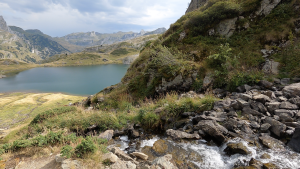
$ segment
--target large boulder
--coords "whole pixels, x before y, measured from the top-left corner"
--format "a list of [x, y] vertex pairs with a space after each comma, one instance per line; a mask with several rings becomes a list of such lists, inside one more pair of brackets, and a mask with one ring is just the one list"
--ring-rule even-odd
[[288, 144], [288, 146], [294, 150], [295, 151], [299, 153], [300, 153], [300, 128], [296, 128], [296, 129], [293, 136], [291, 140]]
[[97, 137], [100, 139], [106, 139], [107, 141], [111, 140], [114, 134], [114, 130], [106, 130], [106, 131], [102, 133]]
[[283, 90], [282, 90], [284, 95], [287, 97], [295, 97], [300, 96], [300, 83], [296, 83], [292, 84], [283, 88]]
[[284, 143], [283, 143], [280, 141], [274, 138], [267, 135], [262, 135], [264, 136], [259, 137], [259, 139], [264, 146], [270, 149], [284, 149]]
[[169, 137], [170, 136], [175, 139], [200, 139], [200, 136], [197, 134], [189, 134], [185, 132], [180, 131], [171, 129], [170, 129], [166, 131], [166, 133]]
[[114, 163], [118, 161], [119, 159], [116, 155], [111, 152], [104, 154], [102, 158], [103, 161], [108, 161], [106, 162]]
[[133, 155], [143, 160], [147, 160], [148, 159], [148, 155], [145, 154], [140, 152], [134, 152], [130, 154]]
[[238, 154], [247, 155], [252, 153], [247, 149], [246, 145], [245, 147], [242, 143], [228, 143], [226, 148], [225, 148], [224, 152], [226, 152], [226, 154], [231, 155], [229, 156], [236, 154]]
[[265, 123], [269, 123], [271, 125], [270, 130], [273, 133], [277, 136], [280, 137], [284, 135], [286, 129], [286, 125], [270, 117], [266, 117], [265, 119]]
[[262, 103], [263, 104], [267, 103], [265, 102], [270, 102], [271, 100], [269, 97], [263, 94], [260, 94], [253, 97], [254, 100]]
[[220, 125], [215, 121], [211, 120], [202, 120], [204, 121], [199, 121], [199, 122], [195, 127], [195, 128], [200, 130], [204, 132], [206, 134], [213, 138], [218, 144], [221, 144], [226, 141], [226, 137], [224, 135], [229, 131], [226, 128]]
[[170, 154], [168, 154], [162, 157], [160, 157], [154, 160], [152, 163], [151, 169], [178, 169], [173, 159], [172, 160], [172, 155]]
[[259, 8], [255, 13], [257, 16], [262, 15], [266, 16], [282, 1], [280, 0], [262, 0], [261, 3], [260, 7]]

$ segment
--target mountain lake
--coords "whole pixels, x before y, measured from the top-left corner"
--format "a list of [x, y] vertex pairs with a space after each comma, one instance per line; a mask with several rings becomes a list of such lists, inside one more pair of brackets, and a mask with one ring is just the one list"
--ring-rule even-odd
[[84, 66], [72, 67], [45, 67], [35, 68], [21, 72], [16, 75], [9, 77], [0, 79], [0, 93], [9, 92], [22, 92], [26, 91], [31, 92], [57, 92], [70, 94], [75, 95], [81, 95], [86, 96], [95, 94], [107, 87], [119, 83], [129, 67], [129, 65], [113, 64], [109, 65]]

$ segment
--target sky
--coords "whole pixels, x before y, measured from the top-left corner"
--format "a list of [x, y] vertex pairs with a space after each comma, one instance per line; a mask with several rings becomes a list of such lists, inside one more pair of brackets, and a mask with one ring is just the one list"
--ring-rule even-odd
[[143, 29], [149, 31], [162, 27], [169, 28], [170, 24], [176, 22], [185, 12], [188, 6], [189, 0], [0, 0], [0, 15], [2, 15], [6, 21], [8, 25], [20, 27], [24, 29], [39, 29], [44, 33], [54, 37], [59, 37], [76, 32], [86, 32], [93, 31], [101, 33], [111, 33], [121, 31], [125, 32], [130, 31], [139, 32]]

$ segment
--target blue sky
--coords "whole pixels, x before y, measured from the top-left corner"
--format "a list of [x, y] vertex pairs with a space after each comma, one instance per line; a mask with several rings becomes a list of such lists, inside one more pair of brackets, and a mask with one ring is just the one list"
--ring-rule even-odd
[[77, 32], [83, 32], [94, 31], [102, 33], [110, 33], [120, 31], [131, 31], [138, 32], [142, 29], [147, 30], [153, 30], [160, 27], [164, 27], [167, 28], [184, 14], [190, 0], [16, 0], [0, 0], [0, 15], [2, 15], [6, 21], [8, 25], [12, 25], [20, 27], [24, 29], [38, 29], [47, 34], [54, 37], [59, 36], [63, 36], [70, 33]]

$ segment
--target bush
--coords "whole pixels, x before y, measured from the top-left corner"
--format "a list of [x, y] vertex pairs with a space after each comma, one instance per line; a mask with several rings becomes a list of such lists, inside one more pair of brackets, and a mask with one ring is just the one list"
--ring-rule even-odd
[[69, 158], [73, 155], [74, 151], [73, 153], [73, 147], [69, 146], [71, 145], [67, 145], [63, 147], [62, 148], [62, 149], [60, 153], [61, 153], [63, 157]]
[[78, 145], [77, 146], [75, 149], [75, 153], [77, 157], [82, 158], [86, 156], [86, 155], [90, 153], [94, 153], [95, 152], [97, 148], [93, 141], [91, 137], [87, 137], [86, 139], [82, 140], [82, 142]]
[[33, 124], [41, 123], [45, 120], [55, 115], [58, 115], [72, 111], [76, 111], [76, 108], [74, 107], [63, 107], [59, 108], [56, 108], [52, 110], [48, 110], [40, 114], [39, 114], [31, 121], [30, 125], [35, 125]]

